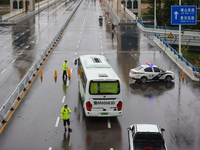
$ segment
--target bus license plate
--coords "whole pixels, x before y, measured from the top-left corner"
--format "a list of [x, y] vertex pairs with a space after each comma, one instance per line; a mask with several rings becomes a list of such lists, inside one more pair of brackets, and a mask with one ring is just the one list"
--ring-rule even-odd
[[108, 113], [101, 113], [101, 115], [108, 115]]

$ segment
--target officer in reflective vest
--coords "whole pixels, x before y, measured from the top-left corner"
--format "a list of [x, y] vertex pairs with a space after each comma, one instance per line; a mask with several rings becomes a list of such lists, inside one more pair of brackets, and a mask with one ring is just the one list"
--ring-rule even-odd
[[68, 132], [72, 132], [72, 129], [70, 127], [70, 121], [69, 114], [71, 114], [71, 111], [67, 104], [65, 104], [63, 108], [61, 110], [61, 118], [63, 121], [63, 125], [65, 129], [65, 133], [67, 131], [66, 126], [66, 122], [68, 125]]
[[66, 59], [63, 63], [63, 67], [62, 68], [63, 72], [63, 76], [62, 77], [64, 81], [64, 77], [66, 77], [65, 81], [66, 79], [67, 81], [67, 61]]

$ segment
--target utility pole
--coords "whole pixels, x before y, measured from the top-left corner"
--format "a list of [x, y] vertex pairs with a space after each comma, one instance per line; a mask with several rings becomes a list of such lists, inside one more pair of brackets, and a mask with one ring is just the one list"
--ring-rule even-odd
[[[179, 54], [182, 55], [181, 50], [181, 25], [179, 23]], [[179, 6], [181, 6], [181, 0], [179, 0]]]
[[155, 29], [157, 25], [156, 20], [156, 0], [154, 0], [154, 27]]

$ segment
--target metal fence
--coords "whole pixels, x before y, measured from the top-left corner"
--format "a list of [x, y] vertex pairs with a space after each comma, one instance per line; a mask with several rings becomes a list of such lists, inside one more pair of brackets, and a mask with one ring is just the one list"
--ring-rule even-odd
[[[27, 89], [27, 88], [32, 81], [33, 77], [34, 78], [40, 67], [44, 62], [50, 53], [52, 48], [58, 40], [69, 22], [73, 15], [76, 11], [80, 4], [81, 4], [82, 0], [78, 3], [78, 4], [74, 9], [67, 20], [55, 36], [52, 40], [38, 57], [32, 66], [15, 89], [11, 94], [4, 104], [2, 106], [0, 109], [0, 130], [1, 128], [6, 121], [7, 123], [7, 119], [9, 115], [14, 109], [16, 105], [21, 99], [22, 95], [24, 94]], [[70, 7], [72, 4], [68, 6]]]
[[165, 43], [166, 47], [170, 48], [171, 51], [176, 55], [177, 55], [180, 60], [185, 62], [187, 66], [191, 67], [194, 72], [199, 72], [200, 74], [200, 68], [195, 67], [183, 57], [175, 50], [173, 49], [175, 48], [173, 48], [166, 42], [156, 33], [155, 32], [155, 36], [159, 39], [160, 39], [161, 43], [162, 41], [164, 45]]

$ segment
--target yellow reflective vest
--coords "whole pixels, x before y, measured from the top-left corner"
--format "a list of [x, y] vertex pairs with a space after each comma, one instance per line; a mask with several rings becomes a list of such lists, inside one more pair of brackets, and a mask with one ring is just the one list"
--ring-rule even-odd
[[67, 70], [67, 66], [65, 62], [63, 62], [63, 65], [62, 70], [66, 71]]
[[69, 118], [69, 113], [71, 113], [71, 111], [68, 106], [66, 109], [64, 106], [61, 110], [61, 119], [66, 120], [70, 119]]

